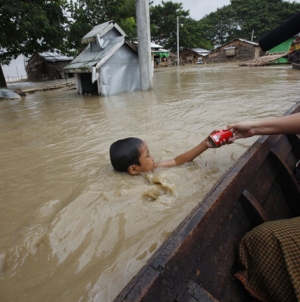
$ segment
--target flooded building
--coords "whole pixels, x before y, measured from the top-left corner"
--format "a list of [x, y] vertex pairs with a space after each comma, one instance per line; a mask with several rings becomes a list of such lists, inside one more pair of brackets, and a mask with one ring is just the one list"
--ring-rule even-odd
[[72, 61], [73, 57], [64, 56], [56, 52], [45, 52], [41, 53], [36, 53], [29, 59], [25, 68], [26, 70], [28, 80], [34, 81], [43, 80], [51, 80], [64, 78], [63, 68], [70, 62]]
[[170, 63], [171, 65], [170, 55], [170, 51], [165, 49], [163, 49], [163, 46], [153, 43], [151, 43], [151, 49], [152, 59], [154, 62], [154, 68], [157, 67], [164, 67], [169, 65]]
[[222, 63], [226, 62], [245, 61], [254, 59], [260, 57], [264, 53], [261, 49], [258, 43], [257, 43], [243, 39], [235, 39], [231, 41], [216, 48], [209, 53], [206, 63]]
[[287, 55], [291, 48], [293, 42], [296, 38], [297, 37], [292, 37], [283, 42], [269, 50], [268, 53], [273, 54], [281, 54], [285, 55], [281, 57], [274, 61], [274, 63], [282, 64], [286, 64], [289, 63], [288, 56], [289, 55]]
[[76, 77], [76, 87], [79, 94], [96, 94], [105, 96], [117, 94], [123, 92], [136, 90], [140, 89], [140, 80], [138, 54], [137, 47], [127, 39], [125, 32], [113, 21], [110, 21], [96, 26], [82, 38], [82, 43], [87, 45], [84, 49], [72, 62], [65, 66], [64, 71], [70, 73], [74, 73]]
[[[240, 66], [261, 66], [279, 64], [286, 64], [290, 63], [290, 59], [291, 61], [293, 56], [292, 54], [293, 50], [292, 44], [296, 42], [297, 36], [290, 38], [283, 42], [277, 45], [266, 52], [265, 51], [264, 55], [254, 59], [248, 61], [244, 61], [239, 63]], [[295, 55], [298, 51], [298, 55], [300, 58], [300, 50], [296, 50], [294, 54]]]
[[184, 50], [180, 52], [180, 64], [201, 64], [205, 62], [207, 57], [210, 52], [211, 51], [200, 48], [194, 48], [190, 49], [184, 49]]

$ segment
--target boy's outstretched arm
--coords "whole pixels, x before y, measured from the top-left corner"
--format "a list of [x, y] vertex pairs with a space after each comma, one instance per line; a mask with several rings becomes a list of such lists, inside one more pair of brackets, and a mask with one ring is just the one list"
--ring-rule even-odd
[[212, 147], [208, 141], [208, 140], [206, 137], [201, 143], [192, 149], [186, 152], [181, 154], [174, 159], [157, 164], [156, 167], [165, 167], [178, 166], [191, 161], [209, 148], [211, 148]]

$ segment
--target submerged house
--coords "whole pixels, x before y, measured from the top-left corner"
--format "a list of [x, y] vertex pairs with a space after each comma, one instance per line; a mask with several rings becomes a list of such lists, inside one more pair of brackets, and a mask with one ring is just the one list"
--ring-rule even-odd
[[200, 48], [194, 48], [190, 49], [185, 49], [180, 52], [180, 64], [196, 64], [203, 63], [210, 52], [211, 51]]
[[258, 43], [257, 43], [243, 39], [235, 39], [231, 41], [216, 48], [210, 52], [206, 61], [208, 63], [219, 63], [228, 62], [245, 61], [254, 59], [260, 57], [263, 53]]
[[289, 63], [287, 54], [289, 51], [291, 47], [292, 43], [295, 39], [295, 37], [292, 37], [280, 44], [269, 50], [268, 53], [273, 54], [281, 54], [285, 55], [273, 61], [275, 62], [272, 63], [285, 64]]
[[290, 38], [289, 39], [274, 47], [265, 53], [264, 54], [264, 55], [259, 57], [255, 59], [244, 62], [240, 62], [239, 65], [242, 66], [262, 66], [278, 64], [288, 64], [289, 62], [289, 54], [291, 50], [291, 46], [293, 42], [297, 37], [298, 36]]
[[164, 48], [160, 45], [153, 43], [151, 43], [151, 49], [152, 59], [154, 62], [154, 67], [156, 67], [162, 64], [167, 64], [168, 58], [170, 57], [170, 53], [169, 50], [163, 49]]
[[64, 71], [68, 73], [74, 73], [76, 77], [76, 87], [79, 94], [96, 94], [106, 96], [140, 89], [140, 80], [138, 56], [137, 47], [127, 39], [125, 32], [113, 21], [110, 21], [96, 26], [82, 38], [82, 43], [87, 45], [84, 49], [72, 62], [65, 66]]
[[73, 57], [64, 56], [56, 52], [45, 52], [41, 53], [36, 53], [29, 59], [25, 68], [26, 70], [28, 80], [38, 81], [39, 80], [51, 80], [64, 78], [63, 68], [70, 62], [72, 61]]

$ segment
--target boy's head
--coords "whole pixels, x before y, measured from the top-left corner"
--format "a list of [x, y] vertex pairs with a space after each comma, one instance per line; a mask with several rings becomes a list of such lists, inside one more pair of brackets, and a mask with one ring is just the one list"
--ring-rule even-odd
[[122, 139], [115, 142], [110, 146], [110, 156], [111, 162], [115, 170], [122, 172], [127, 172], [130, 174], [138, 174], [141, 172], [154, 171], [154, 160], [149, 151], [147, 144], [142, 140], [138, 138], [132, 137]]

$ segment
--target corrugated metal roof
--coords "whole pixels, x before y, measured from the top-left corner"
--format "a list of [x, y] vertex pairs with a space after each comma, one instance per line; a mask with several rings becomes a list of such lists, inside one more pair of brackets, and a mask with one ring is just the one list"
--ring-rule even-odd
[[[159, 51], [162, 47], [163, 49], [163, 46], [156, 44], [152, 42], [151, 43], [151, 49], [159, 49]], [[138, 45], [138, 41], [136, 41], [132, 43], [134, 43], [134, 44]]]
[[38, 54], [43, 57], [46, 60], [51, 62], [66, 61], [70, 61], [74, 58], [73, 57], [69, 57], [64, 55], [62, 55], [56, 52], [43, 52]]
[[237, 40], [251, 44], [255, 46], [259, 46], [259, 44], [255, 42], [244, 39], [239, 38], [238, 40], [237, 38]]
[[162, 48], [163, 46], [156, 44], [151, 42], [151, 48]]
[[109, 21], [95, 26], [92, 30], [85, 35], [81, 40], [82, 44], [87, 44], [96, 40], [96, 36], [99, 35], [100, 35], [100, 37], [104, 36], [105, 34], [113, 28], [114, 28], [119, 31], [119, 33], [123, 36], [127, 36], [125, 32], [113, 21]]
[[224, 45], [229, 45], [235, 41], [239, 41], [247, 43], [258, 47], [259, 45], [258, 43], [246, 40], [246, 39], [237, 38], [232, 40], [231, 41], [226, 43], [222, 45], [220, 45], [214, 48], [211, 52], [212, 53], [213, 53], [222, 47], [226, 46]]
[[199, 54], [206, 54], [210, 52], [210, 51], [205, 49], [199, 48], [193, 48], [190, 50], [192, 50], [198, 53]]
[[118, 50], [125, 42], [125, 36], [121, 36], [110, 40], [108, 44], [105, 48], [98, 51], [92, 52], [90, 50], [90, 45], [87, 46], [84, 51], [77, 56], [72, 62], [68, 64], [64, 67], [64, 71], [71, 72], [77, 71], [78, 72], [89, 71], [90, 73], [93, 67], [100, 62], [100, 66]]

